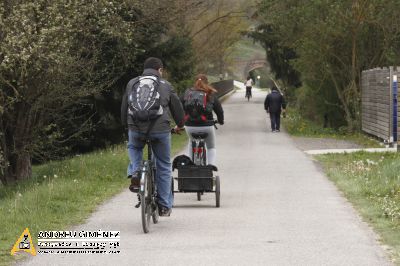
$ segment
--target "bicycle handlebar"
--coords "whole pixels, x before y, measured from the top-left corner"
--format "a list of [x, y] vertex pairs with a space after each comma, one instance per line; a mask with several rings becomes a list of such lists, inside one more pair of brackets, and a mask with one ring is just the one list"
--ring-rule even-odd
[[[176, 132], [175, 129], [176, 128], [171, 128], [170, 132], [172, 133], [170, 134], [176, 134], [180, 135], [181, 134], [180, 132]], [[213, 120], [213, 126], [217, 129], [219, 128], [215, 125], [219, 124], [218, 120]], [[181, 128], [181, 130], [185, 130], [185, 128]]]
[[180, 132], [176, 132], [175, 129], [176, 128], [171, 128], [170, 132], [172, 133], [170, 134], [176, 134], [180, 135], [181, 133]]
[[215, 129], [219, 129], [218, 128], [216, 125], [220, 123], [216, 120], [213, 121]]

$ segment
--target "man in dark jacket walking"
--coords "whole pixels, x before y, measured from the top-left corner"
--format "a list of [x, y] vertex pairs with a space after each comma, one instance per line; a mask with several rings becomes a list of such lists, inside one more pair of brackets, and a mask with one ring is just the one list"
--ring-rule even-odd
[[[131, 184], [129, 188], [132, 192], [138, 192], [140, 183], [139, 176], [137, 171], [142, 160], [143, 150], [145, 144], [139, 138], [148, 135], [152, 141], [153, 154], [155, 158], [156, 166], [156, 183], [158, 191], [158, 200], [160, 216], [170, 216], [173, 200], [171, 189], [171, 160], [170, 156], [171, 144], [170, 121], [169, 114], [171, 114], [176, 124], [176, 131], [184, 127], [184, 111], [180, 100], [169, 82], [162, 78], [163, 65], [161, 60], [157, 58], [151, 57], [144, 62], [144, 70], [142, 76], [130, 80], [127, 85], [125, 95], [123, 96], [121, 108], [121, 120], [123, 124], [128, 126], [128, 134], [129, 138], [128, 145], [128, 151], [130, 162], [127, 171], [128, 178], [131, 178]], [[157, 118], [144, 121], [136, 116], [134, 108], [130, 107], [129, 103], [135, 96], [140, 94], [138, 88], [142, 78], [152, 79], [157, 80], [158, 85], [155, 91], [160, 104]]]
[[286, 104], [283, 96], [282, 95], [278, 90], [278, 88], [274, 85], [271, 90], [271, 93], [268, 94], [265, 100], [264, 105], [265, 110], [269, 113], [271, 122], [271, 128], [272, 132], [279, 132], [280, 130], [280, 119], [281, 111], [285, 112]]

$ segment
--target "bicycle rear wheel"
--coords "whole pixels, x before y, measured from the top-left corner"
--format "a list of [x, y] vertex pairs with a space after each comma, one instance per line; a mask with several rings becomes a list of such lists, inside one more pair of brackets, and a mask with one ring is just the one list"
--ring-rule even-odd
[[216, 176], [215, 183], [215, 187], [216, 203], [216, 207], [219, 208], [220, 206], [220, 177], [218, 176]]
[[140, 192], [141, 204], [141, 215], [142, 225], [144, 233], [148, 233], [149, 232], [150, 222], [150, 218], [152, 213], [151, 200], [151, 184], [150, 177], [148, 171], [145, 171], [141, 173], [141, 188]]
[[205, 142], [203, 145], [202, 161], [202, 165], [205, 165], [203, 166], [207, 165], [207, 153], [205, 145]]

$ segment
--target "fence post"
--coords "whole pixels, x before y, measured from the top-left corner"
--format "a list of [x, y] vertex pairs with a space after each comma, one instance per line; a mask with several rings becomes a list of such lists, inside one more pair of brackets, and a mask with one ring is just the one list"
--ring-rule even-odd
[[397, 115], [398, 115], [397, 111], [398, 107], [397, 106], [398, 102], [397, 98], [398, 92], [397, 78], [397, 74], [393, 76], [392, 84], [393, 100], [393, 140], [397, 147], [397, 134], [398, 122]]
[[394, 132], [393, 127], [394, 122], [393, 119], [394, 115], [393, 110], [393, 68], [391, 65], [389, 68], [389, 79], [390, 83], [389, 88], [389, 139], [388, 141], [389, 147], [393, 147], [393, 143], [394, 141], [393, 136]]

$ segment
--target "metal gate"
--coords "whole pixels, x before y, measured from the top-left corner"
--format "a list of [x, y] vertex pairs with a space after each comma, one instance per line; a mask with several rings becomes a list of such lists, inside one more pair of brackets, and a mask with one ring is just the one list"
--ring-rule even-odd
[[398, 130], [398, 124], [399, 111], [397, 107], [398, 96], [397, 89], [397, 78], [398, 72], [397, 67], [390, 67], [388, 68], [377, 68], [363, 71], [361, 76], [362, 82], [361, 86], [362, 102], [362, 130], [383, 140], [386, 142], [391, 143], [397, 142]]

